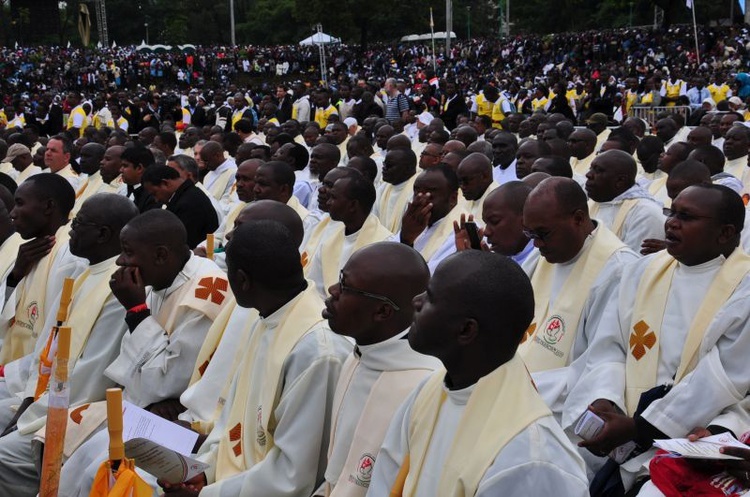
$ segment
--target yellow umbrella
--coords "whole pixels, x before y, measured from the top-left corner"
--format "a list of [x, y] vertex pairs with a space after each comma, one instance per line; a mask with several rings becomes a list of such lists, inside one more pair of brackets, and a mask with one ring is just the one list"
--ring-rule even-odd
[[125, 458], [125, 453], [123, 439], [122, 390], [118, 388], [111, 388], [106, 391], [108, 429], [110, 437], [109, 450], [109, 460], [102, 463], [96, 474], [89, 497], [151, 497], [153, 493], [151, 487], [136, 474], [134, 467], [134, 460]]

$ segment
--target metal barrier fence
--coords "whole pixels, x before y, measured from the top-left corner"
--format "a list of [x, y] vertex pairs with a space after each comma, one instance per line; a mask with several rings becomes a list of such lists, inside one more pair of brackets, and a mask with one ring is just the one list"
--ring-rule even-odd
[[691, 109], [689, 106], [659, 106], [657, 107], [630, 107], [628, 114], [629, 117], [637, 117], [643, 119], [652, 129], [657, 121], [657, 116], [662, 113], [677, 113], [682, 115], [687, 122]]

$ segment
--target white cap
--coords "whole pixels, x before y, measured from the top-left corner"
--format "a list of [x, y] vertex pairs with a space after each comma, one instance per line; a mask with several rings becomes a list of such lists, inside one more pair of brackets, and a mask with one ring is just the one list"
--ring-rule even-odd
[[346, 126], [349, 127], [358, 125], [358, 123], [356, 119], [352, 117], [348, 117], [343, 121]]

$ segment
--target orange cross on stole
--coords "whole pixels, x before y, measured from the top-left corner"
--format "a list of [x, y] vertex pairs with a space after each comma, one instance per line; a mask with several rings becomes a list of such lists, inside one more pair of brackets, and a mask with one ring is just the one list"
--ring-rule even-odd
[[221, 305], [225, 298], [224, 292], [228, 291], [228, 281], [219, 277], [204, 277], [199, 281], [199, 285], [195, 292], [195, 297], [204, 300], [210, 300], [213, 304]]
[[229, 439], [231, 443], [237, 441], [237, 444], [232, 447], [232, 449], [236, 457], [239, 457], [242, 453], [242, 443], [241, 439], [242, 433], [242, 428], [241, 423], [237, 423], [229, 432]]
[[633, 326], [634, 333], [630, 334], [629, 343], [633, 357], [637, 360], [639, 360], [644, 356], [648, 349], [650, 350], [656, 343], [657, 337], [645, 322], [641, 320]]

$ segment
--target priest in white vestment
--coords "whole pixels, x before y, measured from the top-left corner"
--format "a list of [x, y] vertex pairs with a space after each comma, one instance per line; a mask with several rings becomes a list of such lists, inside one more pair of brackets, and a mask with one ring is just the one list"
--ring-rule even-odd
[[382, 176], [384, 182], [377, 188], [377, 198], [373, 212], [388, 230], [396, 234], [400, 229], [403, 216], [407, 206], [413, 195], [413, 187], [417, 176], [416, 172], [417, 158], [412, 150], [396, 149], [388, 152], [383, 162]]
[[314, 288], [303, 278], [298, 249], [288, 229], [273, 221], [246, 222], [236, 229], [227, 248], [229, 277], [238, 305], [256, 308], [261, 316], [251, 332], [250, 342], [233, 379], [225, 405], [213, 429], [199, 451], [199, 457], [212, 466], [189, 483], [205, 497], [255, 493], [265, 496], [309, 496], [322, 481], [329, 434], [331, 402], [342, 362], [351, 349], [350, 343], [330, 331], [321, 316], [322, 302]]
[[455, 252], [456, 248], [455, 243], [453, 223], [460, 220], [461, 208], [458, 204], [458, 179], [451, 167], [440, 163], [438, 166], [422, 172], [417, 178], [414, 184], [414, 197], [403, 216], [401, 230], [393, 237], [393, 241], [398, 241], [414, 248], [422, 255], [432, 272], [443, 259]]
[[420, 382], [441, 365], [436, 358], [412, 351], [406, 336], [413, 317], [413, 298], [425, 290], [429, 279], [429, 272], [421, 256], [415, 251], [400, 244], [386, 242], [372, 245], [355, 252], [342, 270], [340, 282], [331, 285], [324, 315], [334, 332], [354, 339], [357, 345], [344, 364], [334, 397], [332, 426], [325, 486], [316, 494], [334, 497], [365, 497], [369, 484], [369, 475], [391, 419], [402, 402]]
[[375, 189], [371, 182], [358, 172], [348, 175], [337, 180], [328, 194], [327, 207], [331, 220], [335, 223], [326, 232], [310, 263], [307, 275], [314, 283], [322, 299], [328, 296], [327, 289], [338, 280], [339, 272], [352, 254], [359, 249], [387, 239], [393, 235], [370, 212], [375, 201]]
[[[124, 228], [121, 235], [122, 252], [116, 261], [120, 269], [114, 273], [111, 284], [115, 295], [127, 312], [125, 318], [128, 329], [122, 340], [118, 357], [104, 370], [107, 377], [124, 388], [123, 399], [167, 418], [170, 410], [161, 405], [171, 405], [187, 388], [202, 344], [211, 325], [225, 305], [232, 301], [226, 275], [210, 260], [194, 256], [187, 247], [184, 227], [177, 217], [167, 210], [149, 210], [137, 217]], [[75, 451], [64, 466], [61, 477], [61, 495], [88, 495], [97, 465], [107, 458], [108, 433], [101, 428]]]
[[530, 277], [535, 297], [535, 316], [519, 348], [519, 354], [527, 364], [542, 397], [555, 415], [559, 418], [567, 393], [585, 364], [585, 354], [600, 324], [604, 308], [609, 301], [616, 298], [619, 280], [624, 266], [638, 257], [605, 226], [589, 217], [585, 195], [574, 180], [566, 178], [548, 178], [529, 194], [524, 208], [523, 223], [528, 237], [533, 240], [537, 248], [524, 262], [523, 268]]
[[589, 207], [590, 215], [601, 222], [636, 253], [640, 252], [644, 239], [664, 239], [664, 223], [663, 206], [643, 188], [635, 183], [636, 167], [635, 161], [629, 153], [618, 150], [611, 150], [600, 154], [592, 162], [590, 169], [586, 174], [587, 179], [585, 188], [590, 200]]
[[[73, 221], [70, 238], [70, 252], [87, 260], [91, 263], [75, 281], [71, 302], [65, 324], [71, 328], [71, 344], [69, 364], [70, 406], [76, 408], [88, 403], [104, 400], [106, 388], [115, 387], [115, 382], [103, 375], [105, 369], [117, 356], [122, 338], [127, 329], [124, 319], [126, 311], [113, 294], [109, 286], [110, 279], [117, 268], [115, 261], [120, 252], [120, 229], [139, 213], [133, 202], [115, 194], [100, 194], [89, 198]], [[0, 415], [5, 426], [9, 414], [13, 418], [6, 429], [17, 428], [0, 439], [1, 464], [9, 465], [0, 478], [0, 487], [6, 495], [37, 495], [39, 481], [31, 441], [36, 431], [45, 425], [49, 399], [48, 390], [57, 341], [52, 329], [57, 325], [56, 316], [59, 303], [58, 298], [35, 349], [25, 361], [16, 361], [6, 366], [7, 373], [16, 366], [29, 364], [28, 371], [15, 375], [28, 378], [23, 390], [14, 392], [14, 397], [0, 401]]]
[[696, 185], [683, 190], [674, 200], [672, 214], [665, 223], [667, 250], [639, 259], [623, 271], [618, 298], [610, 300], [604, 312], [603, 324], [590, 345], [586, 369], [566, 400], [562, 421], [564, 428], [573, 425], [586, 410], [591, 410], [605, 420], [606, 428], [596, 438], [580, 443], [594, 453], [605, 454], [617, 447], [632, 441], [643, 453], [621, 465], [620, 472], [626, 490], [646, 471], [644, 465], [654, 452], [650, 448], [654, 438], [683, 438], [695, 427], [708, 426], [716, 416], [744, 399], [750, 386], [746, 368], [747, 352], [750, 348], [750, 322], [747, 318], [747, 306], [750, 299], [750, 258], [738, 246], [745, 209], [740, 198], [728, 188], [717, 185]]
[[466, 213], [473, 215], [475, 220], [482, 220], [482, 210], [484, 202], [491, 192], [500, 185], [493, 180], [492, 171], [492, 165], [487, 156], [481, 153], [472, 153], [461, 162], [456, 172], [458, 179], [462, 195], [460, 200], [461, 210]]
[[425, 292], [415, 298], [415, 317], [407, 337], [414, 350], [438, 357], [445, 367], [428, 377], [396, 412], [375, 463], [368, 496], [400, 495], [416, 497], [526, 495], [561, 495], [579, 497], [588, 496], [588, 484], [582, 460], [536, 391], [516, 348], [533, 316], [533, 293], [528, 279], [516, 263], [498, 255], [471, 249], [449, 257], [438, 267]]

